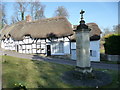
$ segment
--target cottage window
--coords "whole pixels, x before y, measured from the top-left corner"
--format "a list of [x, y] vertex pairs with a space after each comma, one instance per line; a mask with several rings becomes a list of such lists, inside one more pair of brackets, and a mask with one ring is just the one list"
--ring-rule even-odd
[[96, 57], [96, 51], [94, 50], [90, 50], [90, 56], [95, 57]]
[[59, 53], [63, 53], [64, 52], [63, 47], [63, 42], [60, 42], [59, 45]]
[[56, 42], [58, 43], [53, 43], [52, 46], [52, 52], [55, 53], [64, 53], [64, 48], [63, 50], [64, 46], [63, 48], [64, 44], [63, 42]]

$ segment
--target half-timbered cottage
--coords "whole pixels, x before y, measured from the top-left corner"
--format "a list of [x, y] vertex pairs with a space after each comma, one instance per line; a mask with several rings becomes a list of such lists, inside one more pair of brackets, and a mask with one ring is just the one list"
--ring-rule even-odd
[[[27, 16], [26, 20], [18, 22], [10, 26], [6, 25], [1, 31], [1, 37], [0, 35], [1, 41], [1, 47], [7, 50], [14, 50], [20, 53], [33, 54], [44, 54], [49, 56], [50, 55], [66, 55], [70, 56], [71, 59], [75, 60], [76, 58], [76, 48], [75, 35], [73, 31], [76, 27], [75, 25], [71, 25], [69, 21], [64, 17], [57, 17], [45, 19], [34, 21], [31, 20], [30, 16]], [[91, 42], [90, 43], [91, 61], [98, 61], [100, 60], [99, 51], [99, 44], [100, 34], [101, 32], [97, 24], [93, 23], [88, 23], [88, 25], [91, 29], [90, 34], [90, 38]]]
[[2, 40], [1, 47], [5, 49], [12, 50], [14, 50], [20, 53], [29, 53], [27, 54], [34, 53], [42, 54], [53, 55], [63, 55], [70, 54], [70, 38], [73, 33], [72, 28], [72, 26], [65, 17], [54, 17], [56, 18], [42, 19], [44, 20], [32, 21], [27, 19], [27, 21], [23, 21], [13, 24], [14, 25], [4, 27], [2, 31]]

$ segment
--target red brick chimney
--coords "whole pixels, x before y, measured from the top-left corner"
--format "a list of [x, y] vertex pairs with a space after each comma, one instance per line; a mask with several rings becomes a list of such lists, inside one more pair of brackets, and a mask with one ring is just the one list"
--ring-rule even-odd
[[26, 21], [29, 22], [33, 21], [32, 20], [31, 16], [29, 15], [26, 16]]

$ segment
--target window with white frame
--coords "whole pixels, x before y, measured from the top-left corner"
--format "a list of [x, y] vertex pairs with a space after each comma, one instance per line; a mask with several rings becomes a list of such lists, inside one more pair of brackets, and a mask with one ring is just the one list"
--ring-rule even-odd
[[95, 50], [90, 50], [90, 56], [95, 57], [96, 57], [97, 53]]
[[62, 42], [54, 42], [56, 43], [52, 43], [52, 52], [55, 53], [64, 53], [64, 43]]

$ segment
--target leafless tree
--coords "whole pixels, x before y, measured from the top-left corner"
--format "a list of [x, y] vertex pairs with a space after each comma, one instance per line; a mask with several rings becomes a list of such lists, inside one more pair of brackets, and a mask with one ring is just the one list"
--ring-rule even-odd
[[0, 3], [0, 24], [2, 20], [2, 5]]
[[40, 9], [40, 11], [39, 9], [36, 13], [36, 19], [44, 19], [45, 17], [44, 12], [45, 6], [43, 4]]
[[108, 34], [111, 34], [113, 32], [109, 30], [111, 29], [107, 27], [107, 28], [102, 29], [105, 31], [102, 32], [102, 36], [104, 36]]
[[17, 22], [16, 18], [13, 16], [11, 16], [11, 24], [13, 24]]
[[45, 18], [44, 12], [45, 6], [46, 5], [42, 5], [39, 1], [39, 0], [34, 1], [36, 2], [30, 2], [30, 12], [33, 20], [41, 19]]
[[69, 15], [67, 9], [63, 6], [58, 6], [58, 7], [55, 11], [55, 16], [63, 16], [67, 18], [69, 17]]
[[2, 5], [0, 3], [0, 30], [2, 27]]
[[36, 0], [33, 2], [34, 1], [30, 2], [25, 2], [25, 0], [21, 0], [20, 2], [20, 0], [16, 0], [14, 7], [14, 13], [11, 17], [11, 24], [15, 23], [19, 21], [24, 20], [26, 13], [30, 13], [31, 16], [33, 20], [35, 20], [45, 18], [44, 13], [45, 6], [40, 3], [39, 0]]
[[14, 12], [14, 13], [11, 17], [11, 24], [13, 24], [20, 21], [18, 12]]
[[120, 24], [116, 25], [115, 26], [114, 24], [113, 29], [116, 34], [120, 34]]
[[6, 24], [7, 24], [6, 15], [5, 8], [5, 4], [1, 4], [0, 2], [0, 23], [1, 25], [0, 26], [3, 27], [5, 23]]
[[0, 3], [0, 23], [2, 19], [2, 5]]
[[29, 4], [29, 2], [24, 2], [24, 0], [18, 1], [20, 0], [16, 0], [15, 7], [15, 12], [18, 13], [19, 17], [18, 17], [20, 20], [24, 20], [25, 14], [27, 12], [27, 8]]

